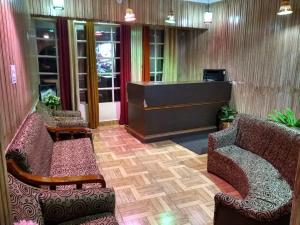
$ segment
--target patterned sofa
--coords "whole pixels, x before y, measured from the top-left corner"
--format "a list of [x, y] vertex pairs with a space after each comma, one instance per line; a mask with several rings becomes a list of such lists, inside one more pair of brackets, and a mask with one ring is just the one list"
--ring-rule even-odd
[[253, 117], [245, 115], [240, 115], [234, 122], [233, 127], [209, 135], [208, 167], [208, 171], [224, 179], [239, 191], [243, 199], [238, 199], [225, 193], [220, 193], [215, 196], [215, 206], [214, 225], [289, 225], [292, 202], [292, 195], [298, 158], [300, 150], [300, 133], [280, 125]]
[[87, 127], [88, 125], [81, 116], [81, 115], [80, 111], [60, 110], [52, 110], [47, 107], [44, 103], [40, 102], [37, 105], [37, 111], [43, 118], [49, 127]]
[[[33, 219], [41, 224], [115, 224], [117, 223], [114, 217], [115, 197], [114, 190], [107, 188], [104, 180], [98, 168], [90, 139], [86, 138], [54, 142], [48, 132], [40, 115], [36, 113], [32, 113], [26, 120], [18, 133], [12, 142], [6, 154], [8, 165], [8, 170], [11, 174], [9, 184], [11, 193], [12, 213], [15, 222], [24, 219]], [[49, 186], [51, 190], [43, 190]]]
[[9, 174], [9, 181], [8, 183], [10, 192], [11, 210], [13, 222], [17, 222], [23, 220], [29, 221], [30, 220], [41, 225], [54, 225], [58, 224], [65, 225], [76, 225], [80, 224], [87, 225], [118, 225], [118, 224], [114, 215], [115, 205], [115, 195], [110, 189], [102, 188], [91, 188], [84, 190], [64, 190], [50, 191], [32, 187], [27, 185], [16, 179], [16, 178]]

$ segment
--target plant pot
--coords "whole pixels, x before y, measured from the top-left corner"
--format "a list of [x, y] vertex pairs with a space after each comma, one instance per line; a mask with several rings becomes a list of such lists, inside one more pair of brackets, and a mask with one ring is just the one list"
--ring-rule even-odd
[[232, 122], [220, 122], [219, 125], [219, 130], [223, 130], [228, 128], [232, 126]]

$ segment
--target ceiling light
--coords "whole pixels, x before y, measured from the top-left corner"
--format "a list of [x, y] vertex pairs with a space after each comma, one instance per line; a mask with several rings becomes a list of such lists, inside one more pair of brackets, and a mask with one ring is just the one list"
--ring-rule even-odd
[[131, 22], [136, 20], [135, 14], [134, 13], [132, 9], [131, 8], [127, 8], [126, 11], [126, 13], [125, 18], [124, 16], [126, 22]]
[[171, 24], [175, 24], [176, 22], [175, 16], [173, 10], [170, 10], [170, 12], [165, 21], [165, 23]]
[[291, 5], [289, 0], [282, 0], [279, 11], [277, 14], [280, 15], [286, 15], [291, 14], [293, 13]]
[[210, 3], [209, 5], [209, 0], [208, 0], [207, 7], [207, 11], [205, 11], [204, 16], [204, 22], [205, 24], [209, 24], [212, 23], [213, 14], [210, 10], [209, 7]]
[[64, 0], [53, 0], [53, 8], [56, 10], [64, 10]]
[[205, 24], [209, 24], [213, 22], [212, 21], [213, 16], [212, 12], [206, 11], [204, 14], [204, 22]]

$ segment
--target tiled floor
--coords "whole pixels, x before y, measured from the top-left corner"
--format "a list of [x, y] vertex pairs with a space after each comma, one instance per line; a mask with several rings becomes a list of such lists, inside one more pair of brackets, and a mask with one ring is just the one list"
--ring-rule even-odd
[[220, 179], [207, 173], [206, 169], [207, 159], [207, 155], [197, 155], [190, 151], [170, 141], [159, 142], [151, 144], [143, 144], [127, 133], [124, 127], [115, 125], [101, 127], [94, 131], [94, 143], [99, 167], [106, 180], [109, 187], [114, 187], [116, 194], [116, 215], [120, 225], [211, 225], [213, 220], [214, 204], [213, 196], [220, 191], [238, 195], [234, 189]]

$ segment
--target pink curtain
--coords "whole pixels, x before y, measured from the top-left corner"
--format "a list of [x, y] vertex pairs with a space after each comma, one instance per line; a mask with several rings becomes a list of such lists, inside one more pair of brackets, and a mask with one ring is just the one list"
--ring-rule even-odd
[[58, 18], [57, 21], [57, 28], [58, 44], [59, 66], [59, 73], [60, 91], [61, 103], [62, 109], [67, 110], [71, 110], [72, 108], [71, 91], [70, 68], [69, 46], [68, 31], [68, 24], [67, 19], [63, 18]]
[[128, 123], [128, 112], [127, 91], [127, 83], [130, 82], [131, 78], [131, 29], [129, 25], [121, 25], [120, 43], [121, 65], [121, 77], [120, 75], [121, 82], [120, 86], [121, 98], [121, 102], [120, 106], [121, 108], [119, 124], [123, 125], [127, 125]]

